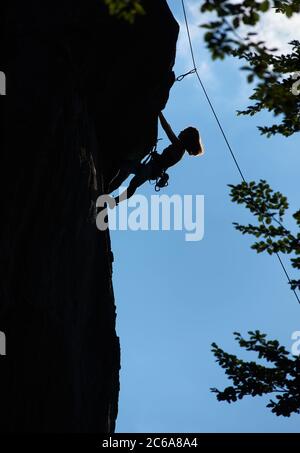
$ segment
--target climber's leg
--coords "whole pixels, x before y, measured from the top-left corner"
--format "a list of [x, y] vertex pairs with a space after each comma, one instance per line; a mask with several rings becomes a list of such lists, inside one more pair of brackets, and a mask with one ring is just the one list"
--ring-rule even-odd
[[129, 175], [133, 173], [136, 174], [137, 171], [140, 164], [135, 162], [136, 161], [128, 160], [122, 163], [120, 168], [119, 170], [112, 180], [111, 180], [109, 184], [108, 193], [111, 193], [119, 188], [122, 184], [129, 176]]
[[118, 189], [126, 179], [127, 179], [131, 172], [127, 170], [127, 171], [121, 168], [113, 179], [110, 181], [108, 189], [108, 193], [111, 193]]
[[153, 173], [153, 167], [151, 163], [151, 162], [145, 165], [141, 165], [138, 172], [137, 173], [132, 179], [127, 189], [122, 194], [115, 198], [116, 205], [117, 204], [126, 199], [129, 199], [135, 192], [138, 188], [148, 180], [152, 179]]

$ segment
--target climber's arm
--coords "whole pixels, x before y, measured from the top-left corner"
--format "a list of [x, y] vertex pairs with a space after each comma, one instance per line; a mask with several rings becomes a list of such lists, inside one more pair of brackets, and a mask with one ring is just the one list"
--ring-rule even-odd
[[162, 113], [160, 111], [159, 116], [159, 117], [162, 127], [172, 144], [176, 145], [177, 144], [181, 142], [173, 131], [170, 125], [167, 121]]
[[173, 131], [170, 125], [167, 121], [162, 113], [160, 112], [159, 116], [161, 124], [165, 132], [172, 144], [164, 150], [160, 156], [159, 163], [162, 169], [166, 170], [168, 168], [177, 164], [182, 158], [185, 152], [184, 147], [182, 143]]

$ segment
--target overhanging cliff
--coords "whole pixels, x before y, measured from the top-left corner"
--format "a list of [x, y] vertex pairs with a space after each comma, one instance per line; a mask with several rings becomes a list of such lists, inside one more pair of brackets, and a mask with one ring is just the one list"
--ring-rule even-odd
[[1, 244], [0, 330], [6, 333], [8, 354], [0, 360], [1, 432], [110, 432], [114, 430], [117, 413], [120, 362], [119, 343], [115, 330], [115, 309], [112, 285], [112, 267], [109, 234], [95, 229], [95, 199], [107, 188], [107, 183], [115, 174], [124, 158], [134, 152], [144, 157], [157, 140], [157, 114], [164, 108], [173, 80], [172, 67], [174, 63], [178, 26], [164, 0], [144, 0], [145, 13], [132, 25], [109, 16], [102, 1], [63, 0], [48, 2], [12, 0], [1, 18], [4, 35], [1, 46], [0, 70], [5, 71], [7, 78], [7, 95], [3, 101], [5, 114], [1, 166], [1, 201], [2, 207]]

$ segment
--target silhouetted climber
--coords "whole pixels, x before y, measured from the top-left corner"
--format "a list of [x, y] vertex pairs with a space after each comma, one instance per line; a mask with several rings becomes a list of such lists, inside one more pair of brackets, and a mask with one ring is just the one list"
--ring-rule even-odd
[[117, 204], [122, 201], [131, 197], [140, 186], [148, 180], [156, 181], [155, 190], [158, 191], [162, 188], [168, 185], [169, 176], [166, 172], [167, 169], [177, 164], [182, 158], [186, 150], [192, 156], [198, 156], [203, 155], [204, 151], [198, 130], [193, 127], [189, 127], [180, 132], [178, 138], [161, 112], [159, 116], [161, 124], [171, 143], [160, 155], [155, 151], [151, 152], [149, 158], [144, 162], [139, 162], [129, 161], [125, 162], [117, 175], [110, 183], [109, 192], [115, 191], [131, 173], [135, 174], [129, 185], [128, 189], [119, 196], [115, 198]]

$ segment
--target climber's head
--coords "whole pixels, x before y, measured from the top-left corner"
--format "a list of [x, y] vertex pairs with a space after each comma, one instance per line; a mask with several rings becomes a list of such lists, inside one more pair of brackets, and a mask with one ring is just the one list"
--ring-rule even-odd
[[197, 156], [204, 154], [204, 149], [202, 144], [201, 141], [200, 135], [197, 129], [193, 127], [189, 127], [180, 132], [179, 137], [180, 140], [183, 144], [185, 148], [190, 155]]

